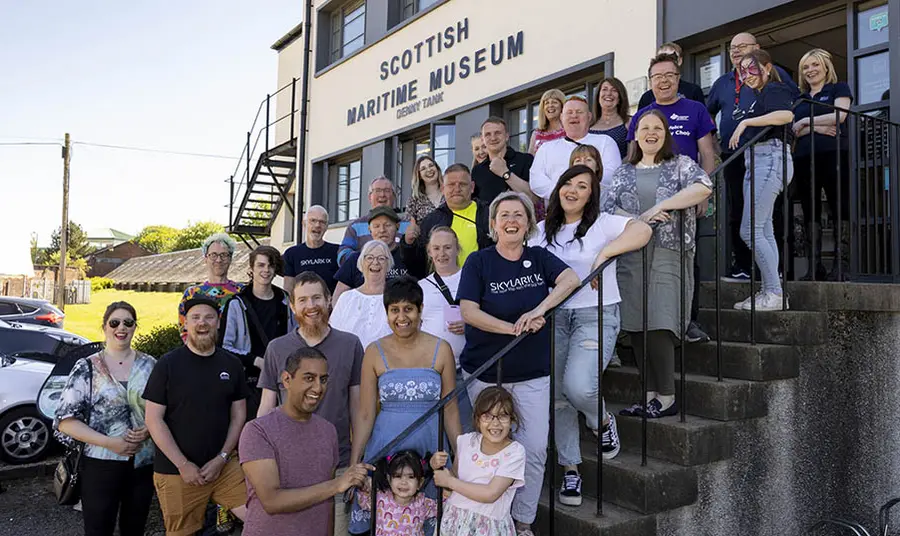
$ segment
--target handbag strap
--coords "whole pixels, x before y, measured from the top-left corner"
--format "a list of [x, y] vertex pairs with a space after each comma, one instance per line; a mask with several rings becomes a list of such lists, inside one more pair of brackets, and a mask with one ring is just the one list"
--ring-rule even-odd
[[450, 305], [459, 305], [459, 300], [453, 297], [448, 287], [438, 273], [434, 272], [433, 274], [435, 281], [427, 279], [426, 280], [438, 289], [445, 299]]
[[244, 304], [247, 315], [254, 327], [257, 331], [263, 346], [268, 346], [270, 340], [264, 329], [260, 320], [252, 305], [242, 301]]

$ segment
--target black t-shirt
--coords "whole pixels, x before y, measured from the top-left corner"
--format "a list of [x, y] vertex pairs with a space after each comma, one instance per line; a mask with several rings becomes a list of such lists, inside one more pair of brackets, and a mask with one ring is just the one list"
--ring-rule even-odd
[[[695, 84], [682, 79], [679, 83], [678, 89], [678, 93], [685, 98], [704, 104], [706, 104], [706, 99], [701, 87]], [[648, 90], [640, 98], [638, 106], [638, 110], [645, 108], [645, 107], [657, 101], [652, 91], [653, 90]]]
[[[785, 110], [790, 111], [794, 100], [791, 88], [784, 83], [772, 81], [766, 84], [761, 92], [754, 91], [755, 99], [744, 112], [743, 119], [759, 117], [766, 115], [772, 112]], [[771, 139], [783, 139], [785, 127], [788, 128], [790, 137], [790, 124], [783, 127], [774, 127], [760, 141], [765, 141]], [[742, 145], [746, 143], [764, 129], [769, 127], [747, 127], [742, 134], [740, 141]]]
[[334, 291], [337, 281], [333, 278], [338, 269], [337, 256], [339, 245], [325, 242], [321, 247], [313, 249], [302, 243], [298, 244], [287, 249], [283, 256], [285, 267], [285, 276], [294, 277], [305, 271], [313, 271], [323, 278], [329, 287], [330, 291]]
[[[815, 133], [799, 137], [795, 146], [794, 156], [809, 156], [811, 151], [811, 138], [814, 134], [817, 155], [820, 151], [837, 151], [836, 138], [823, 134]], [[848, 84], [841, 82], [831, 84], [825, 84], [820, 92], [813, 97], [808, 92], [801, 95], [800, 99], [810, 99], [823, 104], [834, 105], [836, 99], [843, 97], [850, 98], [852, 104], [853, 97], [851, 89]], [[809, 102], [801, 101], [794, 110], [794, 122], [809, 118], [811, 105]], [[848, 150], [847, 128], [840, 128], [840, 150]], [[814, 113], [815, 116], [830, 114], [834, 114], [834, 110], [828, 107], [816, 105]]]
[[[506, 181], [501, 177], [493, 173], [490, 169], [490, 157], [472, 169], [472, 178], [475, 183], [475, 191], [474, 196], [488, 205], [500, 194], [510, 189]], [[534, 158], [531, 154], [518, 152], [509, 147], [504, 157], [510, 172], [526, 182], [530, 180], [530, 171]]]
[[[346, 260], [335, 275], [336, 280], [343, 283], [351, 288], [359, 288], [364, 282], [364, 277], [357, 267], [357, 261], [361, 252], [354, 252]], [[397, 247], [392, 252], [394, 263], [386, 278], [388, 281], [399, 277], [408, 273], [408, 270], [404, 263], [402, 255], [401, 248]]]
[[[253, 308], [266, 334], [267, 342], [287, 333], [287, 310], [283, 302], [284, 297], [280, 290], [277, 290], [272, 299], [266, 300], [258, 298], [251, 292], [244, 296], [246, 306]], [[265, 355], [266, 348], [268, 343], [264, 342], [258, 330], [248, 318], [248, 324], [251, 341], [251, 355], [260, 357]], [[260, 373], [259, 369], [252, 365], [245, 365], [247, 378], [258, 378]]]
[[[142, 398], [166, 406], [164, 419], [178, 447], [191, 463], [201, 467], [220, 453], [226, 439], [230, 421], [231, 404], [235, 401], [246, 399], [249, 393], [241, 362], [234, 356], [218, 347], [211, 356], [201, 356], [192, 352], [186, 345], [164, 355], [159, 359], [148, 380]], [[163, 474], [178, 474], [178, 469], [157, 447], [153, 471]]]

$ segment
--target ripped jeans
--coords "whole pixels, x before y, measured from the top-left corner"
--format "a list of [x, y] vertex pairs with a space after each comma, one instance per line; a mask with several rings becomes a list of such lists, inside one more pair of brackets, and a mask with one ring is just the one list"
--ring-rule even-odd
[[[594, 430], [599, 429], [602, 421], [600, 416], [605, 415], [606, 409], [603, 401], [602, 413], [598, 413], [598, 353], [600, 346], [598, 340], [598, 311], [596, 307], [560, 309], [555, 313], [555, 376], [556, 380], [555, 401], [555, 439], [557, 444], [559, 465], [578, 465], [582, 462], [578, 416], [579, 411], [585, 414], [587, 426]], [[607, 368], [613, 354], [620, 326], [619, 304], [603, 306], [603, 371]]]

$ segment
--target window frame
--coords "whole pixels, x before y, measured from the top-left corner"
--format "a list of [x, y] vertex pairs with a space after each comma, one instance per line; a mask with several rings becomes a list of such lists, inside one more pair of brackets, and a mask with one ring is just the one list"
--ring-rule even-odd
[[[330, 13], [329, 54], [329, 65], [337, 62], [366, 46], [366, 18], [368, 6], [366, 0], [355, 0], [337, 8]], [[362, 39], [360, 45], [348, 52], [345, 32], [349, 23], [355, 22], [362, 18], [362, 32], [351, 40], [352, 42]], [[348, 22], [348, 17], [361, 8], [362, 12]]]
[[[361, 214], [362, 186], [362, 155], [358, 151], [330, 161], [326, 168], [328, 188], [328, 205], [329, 213], [334, 215], [333, 224], [343, 224], [355, 220]], [[345, 195], [341, 196], [341, 172], [343, 168], [347, 169], [347, 181]], [[358, 184], [357, 198], [352, 198], [352, 184], [355, 180]], [[358, 174], [355, 178], [351, 173], [351, 169], [354, 164], [358, 165]], [[345, 209], [344, 215], [340, 212]], [[355, 207], [355, 216], [353, 210]]]

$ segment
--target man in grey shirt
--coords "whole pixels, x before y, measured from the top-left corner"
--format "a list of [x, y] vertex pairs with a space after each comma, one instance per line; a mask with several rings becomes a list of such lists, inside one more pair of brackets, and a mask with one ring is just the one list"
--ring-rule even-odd
[[[299, 327], [270, 342], [265, 352], [264, 363], [258, 385], [262, 390], [262, 398], [257, 416], [262, 416], [273, 410], [285, 398], [286, 392], [280, 380], [288, 358], [297, 349], [307, 347], [315, 348], [325, 355], [328, 363], [328, 387], [316, 413], [333, 424], [337, 431], [339, 451], [338, 477], [349, 465], [351, 428], [359, 413], [359, 390], [361, 366], [364, 350], [357, 336], [350, 333], [331, 328], [329, 323], [331, 295], [324, 280], [316, 273], [307, 271], [297, 275], [291, 294], [291, 307]], [[335, 535], [346, 535], [348, 531], [348, 517], [341, 495], [335, 498]]]

